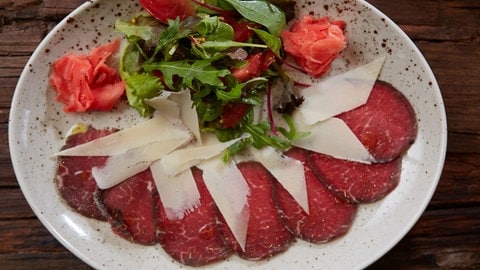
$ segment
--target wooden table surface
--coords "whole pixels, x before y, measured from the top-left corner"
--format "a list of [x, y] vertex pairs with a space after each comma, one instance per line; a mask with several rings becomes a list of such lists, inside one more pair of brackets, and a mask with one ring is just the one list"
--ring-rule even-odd
[[[449, 140], [445, 166], [439, 185], [427, 209], [418, 222], [403, 240], [368, 269], [480, 269], [480, 0], [369, 0], [372, 4], [392, 18], [414, 41], [423, 53], [434, 71], [444, 98], [448, 118]], [[11, 164], [8, 143], [8, 119], [11, 100], [20, 74], [29, 57], [51, 28], [85, 0], [0, 0], [0, 191], [0, 269], [91, 269], [88, 266], [63, 247], [42, 225], [31, 210], [19, 187]]]

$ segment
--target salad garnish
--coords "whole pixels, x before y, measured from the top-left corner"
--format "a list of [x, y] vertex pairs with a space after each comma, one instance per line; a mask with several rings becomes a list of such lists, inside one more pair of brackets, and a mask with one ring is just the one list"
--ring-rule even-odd
[[[202, 132], [214, 132], [218, 139], [223, 142], [237, 138], [246, 133], [250, 134], [250, 138], [245, 139], [231, 147], [227, 157], [251, 144], [256, 147], [271, 146], [282, 151], [291, 146], [292, 140], [306, 135], [296, 131], [293, 121], [289, 121], [288, 128], [277, 128], [274, 121], [273, 110], [285, 115], [286, 119], [302, 103], [303, 98], [293, 90], [295, 83], [281, 65], [285, 60], [285, 53], [280, 36], [285, 35], [286, 16], [283, 10], [267, 1], [254, 1], [224, 0], [217, 3], [192, 1], [179, 3], [193, 8], [196, 12], [188, 16], [166, 17], [146, 7], [155, 18], [147, 14], [139, 14], [130, 21], [117, 21], [114, 28], [125, 35], [128, 42], [121, 53], [120, 72], [122, 79], [126, 81], [126, 91], [129, 104], [138, 111], [141, 116], [150, 117], [154, 111], [147, 101], [165, 91], [175, 92], [190, 91]], [[269, 117], [268, 121], [254, 121], [254, 108], [260, 106], [266, 102]], [[278, 104], [272, 104], [272, 85], [278, 82], [283, 84], [281, 97]]]

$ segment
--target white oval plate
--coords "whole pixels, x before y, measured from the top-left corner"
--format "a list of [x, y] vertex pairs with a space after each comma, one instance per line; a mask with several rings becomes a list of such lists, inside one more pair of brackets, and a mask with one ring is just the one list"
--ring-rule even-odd
[[[415, 109], [419, 125], [418, 139], [405, 156], [400, 184], [388, 197], [374, 204], [362, 205], [351, 229], [347, 235], [327, 244], [316, 245], [298, 241], [285, 253], [260, 262], [251, 262], [232, 256], [226, 261], [209, 265], [213, 269], [228, 269], [254, 267], [260, 269], [351, 269], [364, 268], [378, 259], [394, 246], [409, 230], [419, 218], [430, 200], [439, 180], [445, 158], [447, 130], [444, 106], [439, 88], [432, 72], [424, 58], [411, 40], [386, 16], [364, 1], [339, 1], [327, 0], [319, 4], [309, 1], [297, 5], [301, 10], [297, 15], [313, 12], [317, 16], [329, 16], [333, 19], [341, 19], [347, 22], [348, 47], [334, 66], [332, 73], [340, 72], [372, 60], [381, 55], [387, 55], [387, 60], [379, 78], [391, 83], [406, 95]], [[35, 51], [24, 70], [17, 86], [12, 103], [9, 128], [9, 140], [12, 160], [17, 178], [23, 192], [34, 212], [53, 235], [67, 248], [88, 264], [97, 269], [176, 269], [180, 266], [167, 255], [159, 245], [147, 247], [130, 243], [114, 235], [111, 231], [108, 224], [85, 218], [73, 212], [60, 198], [54, 183], [56, 160], [52, 156], [62, 146], [65, 133], [72, 125], [79, 122], [90, 123], [98, 127], [127, 127], [140, 120], [136, 113], [123, 104], [113, 113], [64, 114], [60, 104], [54, 101], [54, 93], [47, 83], [52, 61], [70, 52], [84, 53], [119, 36], [112, 30], [116, 19], [128, 19], [141, 10], [136, 0], [122, 1], [88, 1], [68, 16], [52, 30]]]

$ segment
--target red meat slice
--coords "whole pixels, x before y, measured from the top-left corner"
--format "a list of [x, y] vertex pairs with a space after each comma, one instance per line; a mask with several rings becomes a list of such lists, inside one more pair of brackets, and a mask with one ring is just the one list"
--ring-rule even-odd
[[[58, 158], [58, 168], [56, 174], [56, 182], [60, 195], [73, 210], [87, 217], [102, 220], [107, 220], [103, 213], [98, 207], [95, 202], [99, 189], [91, 173], [91, 168], [95, 166], [104, 166], [107, 157], [101, 157], [63, 156]], [[72, 135], [68, 137], [65, 144], [62, 148], [62, 150], [111, 134], [113, 130], [99, 130], [89, 127], [85, 132]]]
[[242, 174], [246, 180], [250, 189], [250, 195], [248, 199], [250, 214], [245, 250], [243, 251], [223, 219], [221, 221], [221, 229], [227, 244], [242, 258], [252, 260], [258, 260], [270, 257], [286, 250], [295, 238], [289, 231], [283, 223], [278, 213], [272, 197], [272, 183], [274, 180], [270, 173], [258, 162], [244, 162], [237, 165]]
[[193, 175], [201, 195], [200, 204], [195, 210], [186, 214], [181, 220], [168, 220], [165, 210], [161, 203], [160, 199], [157, 200], [158, 232], [158, 240], [165, 251], [174, 259], [184, 264], [192, 266], [199, 266], [221, 260], [227, 257], [231, 254], [231, 250], [226, 247], [219, 234], [217, 226], [217, 217], [219, 214], [218, 210], [203, 181], [202, 172], [196, 168], [192, 168]]
[[398, 158], [388, 163], [381, 163], [367, 164], [337, 159], [326, 155], [309, 151], [307, 155], [307, 161], [315, 174], [336, 196], [351, 203], [368, 203], [377, 201], [383, 198], [391, 192], [398, 184], [400, 179], [401, 165], [402, 159]]
[[291, 195], [277, 181], [274, 185], [274, 198], [277, 204], [280, 213], [286, 225], [294, 235], [304, 240], [314, 243], [323, 243], [347, 233], [353, 222], [357, 209], [357, 205], [348, 203], [338, 198], [330, 191], [326, 188], [323, 184], [315, 175], [307, 162], [307, 151], [299, 148], [294, 148], [285, 153], [290, 157], [299, 160], [304, 164], [306, 183], [308, 192], [309, 214], [305, 213], [301, 207]]
[[415, 113], [411, 105], [402, 93], [397, 90], [391, 85], [382, 81], [377, 81], [374, 85], [372, 92], [366, 104], [353, 110], [344, 113], [338, 116], [341, 119], [350, 127], [353, 132], [367, 148], [377, 162], [388, 162], [393, 160], [403, 154], [415, 140], [418, 128]]
[[100, 208], [104, 210], [108, 216], [108, 220], [114, 233], [132, 242], [147, 245], [151, 245], [157, 243], [156, 230], [156, 218], [154, 208], [154, 196], [158, 196], [152, 174], [150, 170], [146, 170], [131, 177], [119, 184], [103, 192], [101, 199], [99, 202]]

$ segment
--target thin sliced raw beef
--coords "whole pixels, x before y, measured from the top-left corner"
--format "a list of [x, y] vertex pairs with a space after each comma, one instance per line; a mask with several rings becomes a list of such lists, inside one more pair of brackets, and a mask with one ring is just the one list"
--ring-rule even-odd
[[243, 251], [223, 219], [221, 221], [221, 228], [226, 242], [241, 258], [252, 260], [258, 260], [270, 257], [286, 250], [295, 238], [293, 234], [289, 231], [283, 223], [279, 215], [273, 200], [272, 183], [274, 180], [273, 176], [258, 162], [241, 162], [237, 166], [248, 183], [250, 190], [250, 194], [248, 201], [250, 216], [247, 233], [246, 245]]
[[198, 188], [201, 195], [200, 204], [195, 210], [186, 214], [182, 219], [176, 220], [169, 220], [159, 198], [157, 201], [157, 210], [158, 222], [157, 226], [158, 232], [158, 241], [166, 252], [174, 259], [184, 264], [192, 266], [200, 266], [224, 259], [229, 256], [232, 252], [224, 243], [220, 236], [217, 225], [217, 219], [219, 212], [203, 181], [202, 172], [196, 168], [192, 168], [193, 175]]
[[292, 196], [277, 181], [274, 185], [274, 198], [280, 213], [286, 225], [294, 235], [304, 240], [314, 243], [323, 243], [345, 234], [350, 229], [357, 211], [357, 205], [348, 203], [338, 198], [329, 190], [324, 185], [315, 175], [307, 162], [307, 155], [306, 150], [298, 148], [293, 148], [285, 154], [290, 157], [301, 161], [304, 165], [306, 183], [308, 192], [309, 214], [306, 213]]
[[377, 201], [383, 198], [387, 195], [398, 185], [400, 178], [402, 158], [398, 158], [388, 163], [379, 163], [367, 164], [338, 159], [332, 157], [327, 155], [309, 151], [307, 155], [307, 161], [315, 174], [336, 196], [351, 203], [368, 203]]
[[338, 116], [341, 119], [350, 127], [353, 132], [367, 148], [377, 162], [389, 162], [403, 154], [410, 146], [415, 141], [418, 127], [415, 113], [411, 105], [402, 93], [397, 90], [391, 85], [382, 81], [377, 81], [374, 85], [372, 92], [366, 104], [353, 110], [344, 113]]
[[[58, 189], [62, 197], [73, 210], [87, 217], [102, 220], [107, 220], [103, 213], [98, 207], [95, 202], [95, 198], [98, 194], [99, 189], [91, 173], [91, 168], [95, 166], [101, 166], [105, 164], [107, 157], [102, 157], [62, 156], [58, 158], [58, 166], [56, 176], [56, 181]], [[68, 137], [65, 144], [62, 148], [62, 150], [111, 134], [113, 130], [97, 130], [89, 126], [85, 132], [72, 135]]]
[[131, 177], [119, 184], [109, 189], [103, 191], [101, 198], [98, 202], [101, 209], [105, 211], [112, 229], [114, 233], [132, 242], [147, 245], [151, 245], [157, 243], [156, 230], [156, 226], [155, 203], [154, 196], [158, 196], [152, 174], [150, 170], [146, 170]]

